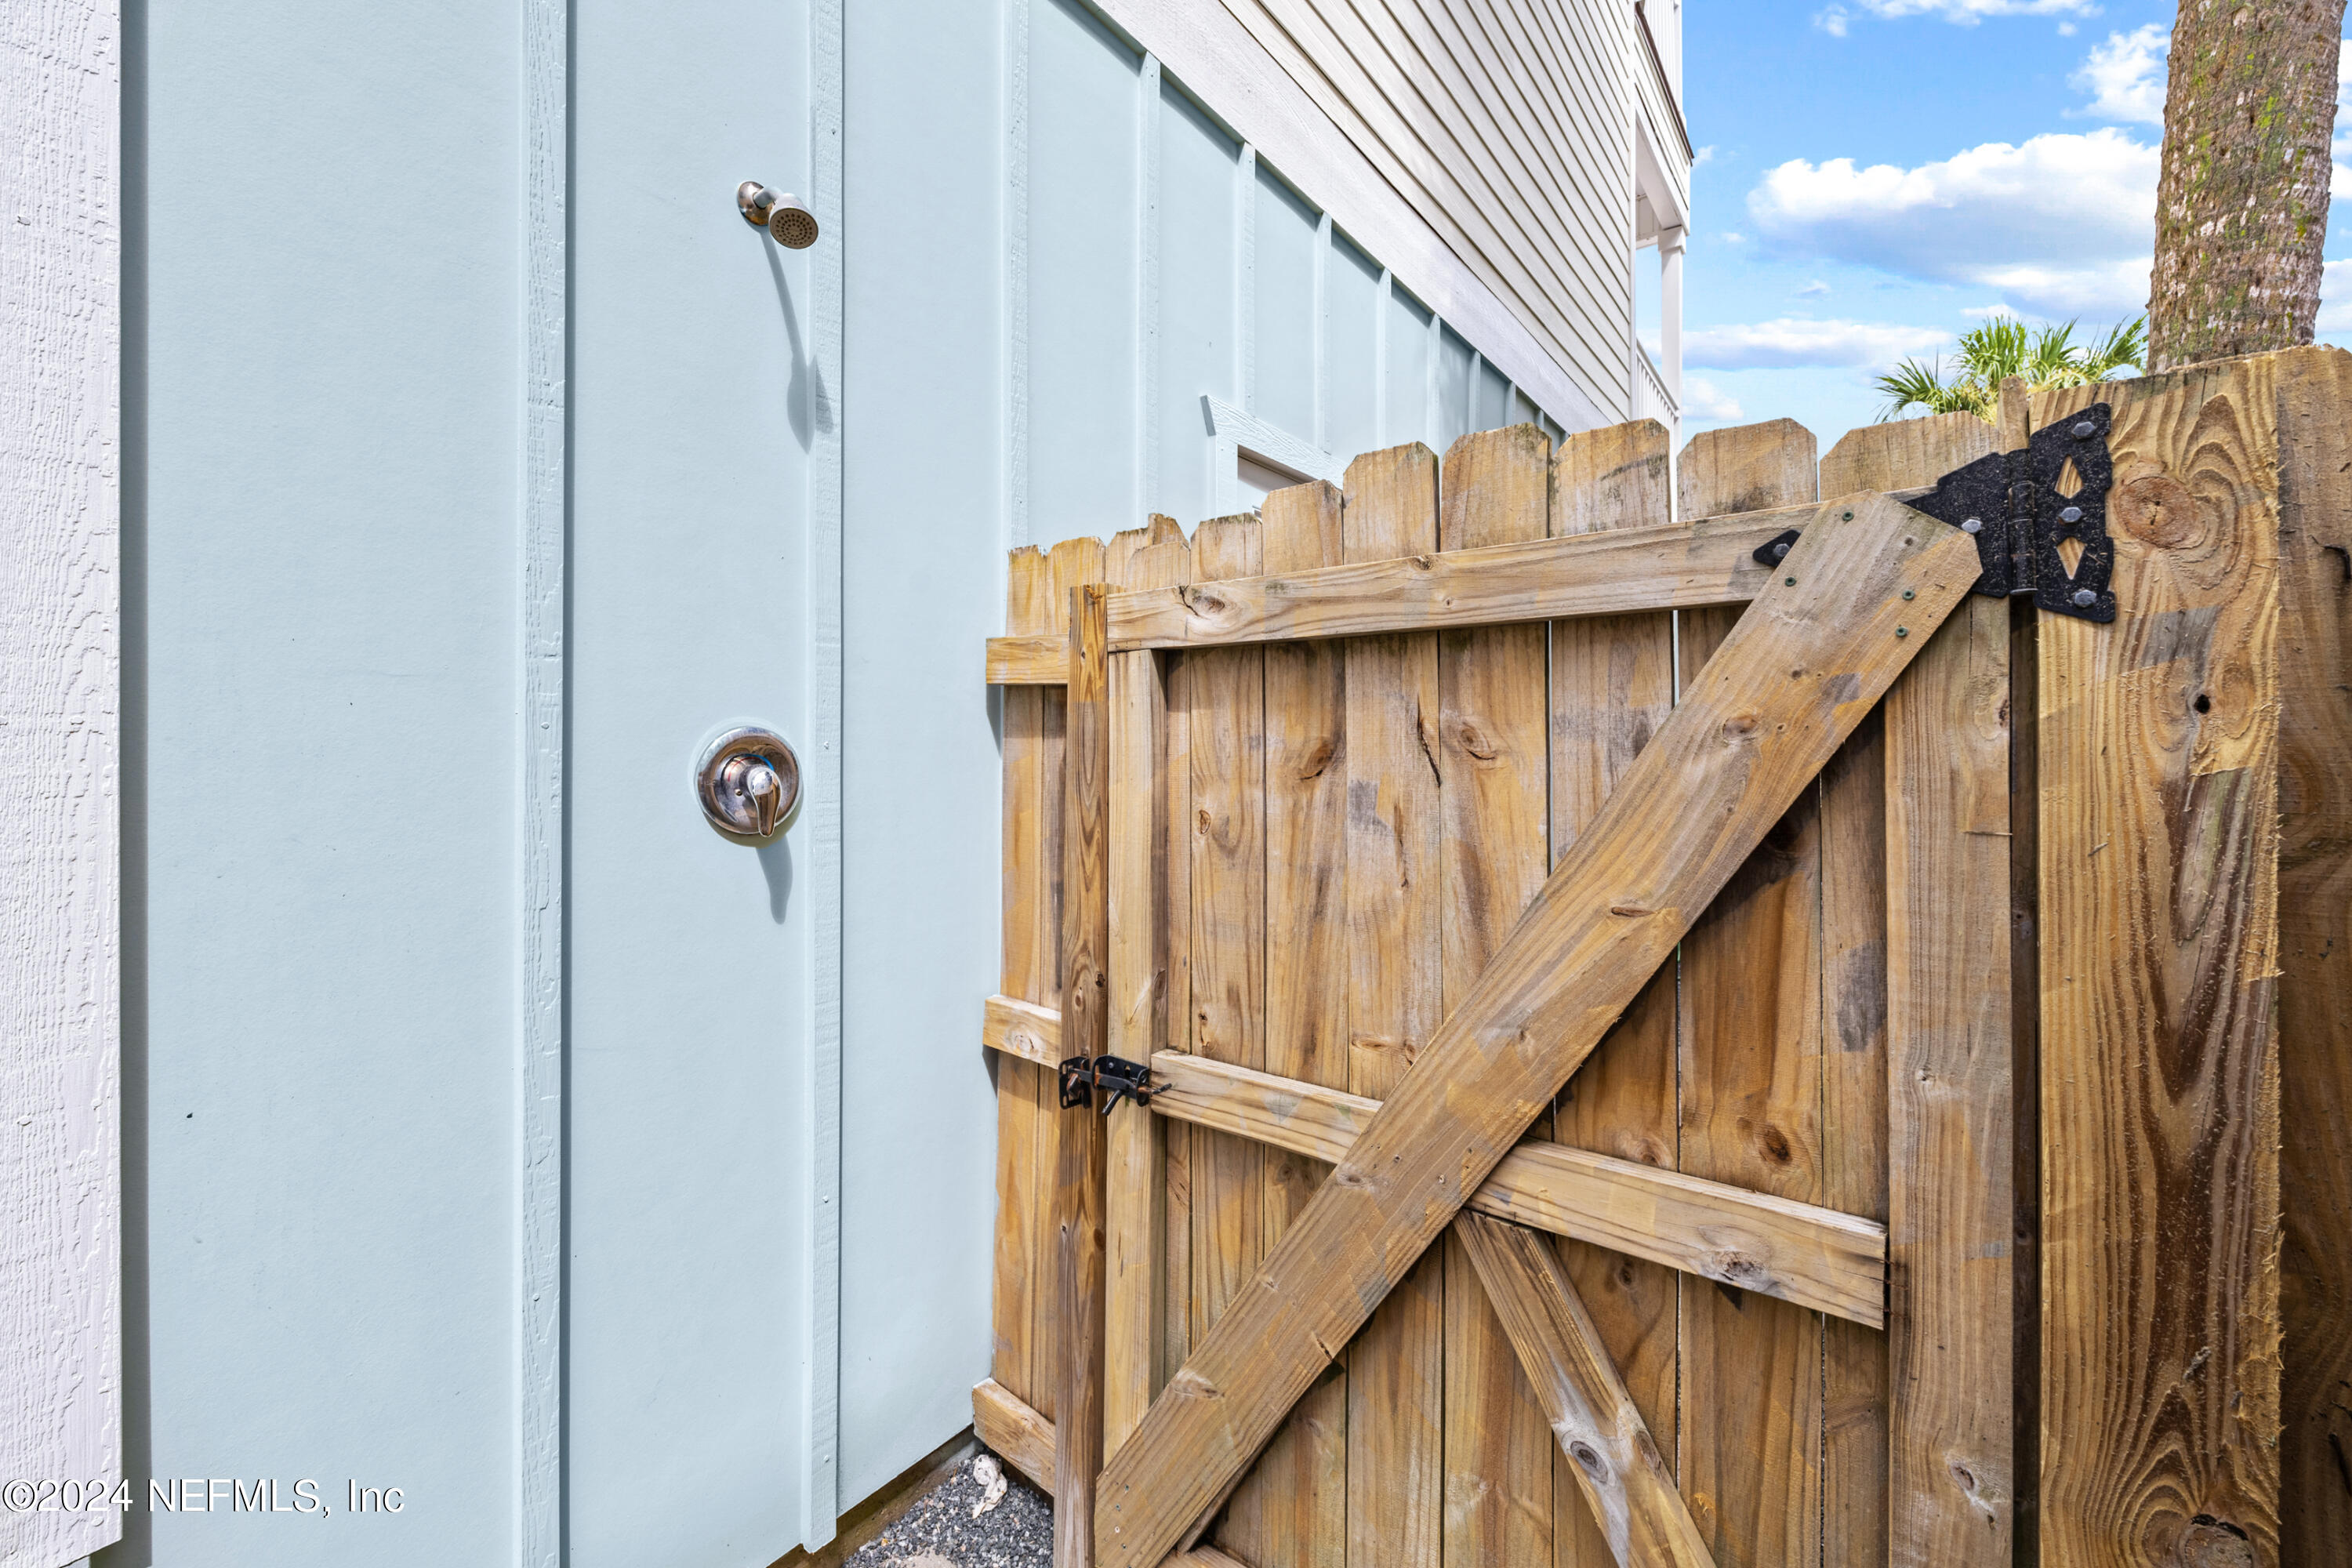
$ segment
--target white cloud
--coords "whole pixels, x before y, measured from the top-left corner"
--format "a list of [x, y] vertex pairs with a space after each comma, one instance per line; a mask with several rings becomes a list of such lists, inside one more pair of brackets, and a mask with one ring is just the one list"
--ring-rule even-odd
[[1866, 265], [1898, 276], [1996, 289], [2032, 314], [2124, 316], [2145, 307], [2160, 151], [2115, 127], [2083, 133], [2049, 133], [2016, 145], [1993, 142], [1918, 167], [1858, 166], [1850, 159], [1789, 161], [1768, 172], [1748, 197], [1748, 213], [1759, 233], [1785, 251]]
[[1693, 167], [1702, 166], [1711, 162], [1716, 154], [1716, 149], [1713, 143], [1698, 148], [1693, 155]]
[[1743, 411], [1738, 402], [1702, 377], [1685, 377], [1682, 389], [1681, 408], [1685, 417], [1705, 420], [1737, 420], [1743, 417]]
[[1795, 293], [1798, 298], [1806, 298], [1824, 296], [1832, 292], [1831, 286], [1822, 279], [1813, 279], [1797, 289]]
[[1961, 308], [1959, 314], [1974, 319], [1986, 320], [1997, 318], [2016, 318], [2020, 313], [2004, 302], [1996, 302], [1986, 306]]
[[2352, 331], [2352, 260], [2324, 262], [2320, 305], [2315, 329], [2320, 333]]
[[[2031, 16], [2087, 16], [2099, 14], [2096, 0], [1853, 0], [1860, 12], [1889, 20], [1922, 15], [1962, 26], [1972, 26], [1988, 17]], [[1843, 36], [1854, 13], [1842, 5], [1834, 5], [1815, 18], [1816, 24], [1835, 36]]]
[[1759, 323], [1699, 328], [1686, 331], [1682, 344], [1685, 363], [1719, 369], [1832, 367], [1889, 364], [1906, 356], [1933, 352], [1948, 341], [1949, 334], [1939, 329], [1895, 324], [1782, 318]]
[[2167, 80], [2166, 58], [2168, 47], [2168, 31], [2158, 24], [2146, 24], [2129, 34], [2111, 33], [2105, 42], [2094, 46], [2081, 68], [2069, 77], [2069, 84], [2094, 99], [2087, 109], [2075, 112], [2104, 120], [2161, 126], [2163, 119]]

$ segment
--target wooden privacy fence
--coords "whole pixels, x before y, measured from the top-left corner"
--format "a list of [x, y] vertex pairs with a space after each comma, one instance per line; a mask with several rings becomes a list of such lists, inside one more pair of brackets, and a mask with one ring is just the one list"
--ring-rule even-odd
[[[1004, 702], [1004, 973], [983, 1017], [1000, 1076], [994, 1369], [973, 1396], [981, 1436], [1055, 1495], [1057, 1564], [1382, 1565], [2339, 1563], [2352, 1537], [2352, 355], [2305, 349], [2116, 384], [2006, 396], [2000, 428], [1960, 416], [1855, 430], [1823, 458], [1790, 421], [1701, 434], [1670, 473], [1664, 431], [1647, 421], [1549, 441], [1529, 426], [1360, 456], [1345, 479], [1272, 493], [1259, 513], [1015, 552], [989, 672]], [[2033, 507], [2089, 521], [2013, 530], [2045, 605], [1969, 592], [2001, 531]], [[2040, 430], [2034, 479], [2000, 459]], [[1148, 1067], [1149, 1103], [1115, 1089]]]

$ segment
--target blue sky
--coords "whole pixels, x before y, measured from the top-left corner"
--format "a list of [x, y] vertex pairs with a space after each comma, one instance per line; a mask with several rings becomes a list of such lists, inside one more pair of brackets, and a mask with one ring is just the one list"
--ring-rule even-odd
[[[1995, 309], [2035, 321], [2075, 319], [2097, 331], [2144, 310], [2164, 89], [2163, 44], [2176, 9], [2168, 0], [1685, 0], [1685, 93], [1692, 139], [1701, 151], [1686, 268], [1684, 389], [1686, 429], [1790, 416], [1829, 443], [1879, 411], [1870, 378], [1906, 353], [1928, 356]], [[2352, 342], [2352, 271], [2331, 266], [2328, 296], [2347, 301], [2321, 312], [2322, 339]], [[2339, 120], [2333, 209], [2352, 204], [2352, 113]], [[2352, 219], [2331, 228], [2327, 258], [2352, 257]]]

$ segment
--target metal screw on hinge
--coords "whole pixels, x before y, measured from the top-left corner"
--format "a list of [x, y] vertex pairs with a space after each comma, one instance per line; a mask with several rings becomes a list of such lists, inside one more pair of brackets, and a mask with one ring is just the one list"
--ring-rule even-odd
[[1972, 535], [1979, 533], [1983, 527], [1982, 519], [1969, 516], [1961, 525], [1964, 532]]
[[2071, 524], [2079, 521], [2083, 515], [2082, 509], [2077, 506], [2067, 506], [2059, 512], [2060, 521]]
[[2095, 434], [2095, 427], [2093, 422], [2086, 420], [2076, 423], [2072, 428], [2072, 435], [2078, 439], [2086, 439]]
[[1790, 548], [1790, 544], [1787, 542], [1778, 542], [1773, 547], [1773, 553], [1776, 560], [1785, 558]]
[[2074, 591], [2071, 596], [2071, 603], [2079, 607], [2089, 607], [2096, 602], [2096, 595], [2089, 588], [2080, 588]]

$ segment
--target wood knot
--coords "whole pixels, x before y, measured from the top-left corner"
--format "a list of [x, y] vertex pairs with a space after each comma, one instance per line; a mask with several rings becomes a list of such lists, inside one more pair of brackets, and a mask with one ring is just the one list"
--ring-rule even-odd
[[2203, 521], [2193, 495], [2182, 482], [2165, 472], [2139, 476], [2115, 488], [2109, 508], [2117, 529], [2136, 539], [2158, 546], [2177, 546], [2198, 537], [2203, 531]]
[[1734, 715], [1724, 721], [1718, 731], [1726, 741], [1735, 743], [1742, 742], [1754, 735], [1761, 724], [1757, 715], [1743, 713]]
[[2206, 1513], [2196, 1514], [2186, 1530], [2177, 1538], [2168, 1563], [2172, 1568], [2255, 1568], [2260, 1561], [2244, 1528]]
[[1759, 1137], [1759, 1144], [1766, 1157], [1777, 1163], [1783, 1164], [1790, 1163], [1793, 1153], [1791, 1144], [1784, 1132], [1776, 1126], [1767, 1125]]
[[1569, 1453], [1596, 1485], [1605, 1486], [1609, 1484], [1609, 1468], [1603, 1458], [1591, 1444], [1580, 1439], [1569, 1444]]

